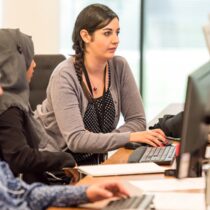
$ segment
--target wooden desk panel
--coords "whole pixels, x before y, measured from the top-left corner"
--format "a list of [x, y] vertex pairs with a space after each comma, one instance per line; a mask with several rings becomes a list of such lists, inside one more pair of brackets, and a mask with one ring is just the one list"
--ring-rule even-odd
[[[87, 185], [88, 184], [99, 183], [107, 181], [113, 181], [111, 180], [119, 181], [134, 180], [145, 179], [145, 180], [157, 178], [159, 179], [163, 179], [166, 177], [162, 174], [146, 174], [142, 175], [142, 174], [140, 175], [133, 175], [117, 176], [101, 177], [97, 177], [87, 176], [79, 181], [77, 185], [83, 185], [83, 184]], [[127, 163], [127, 161], [129, 156], [132, 152], [134, 150], [123, 149], [125, 148], [120, 148], [117, 152], [112, 155], [109, 159], [104, 162], [104, 164], [117, 164], [122, 163], [120, 164]], [[80, 209], [85, 210], [89, 210], [91, 209], [83, 208], [64, 208], [50, 207], [52, 208], [48, 208], [48, 210], [76, 210]]]

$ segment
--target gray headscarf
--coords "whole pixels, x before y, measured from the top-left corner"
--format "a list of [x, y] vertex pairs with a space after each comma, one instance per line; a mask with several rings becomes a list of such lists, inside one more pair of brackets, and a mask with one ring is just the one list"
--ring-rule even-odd
[[26, 73], [31, 63], [34, 56], [34, 50], [33, 43], [30, 37], [22, 33], [21, 33], [19, 29], [0, 29], [0, 83], [4, 91], [3, 95], [0, 99], [0, 114], [12, 106], [16, 106], [22, 110], [27, 112], [29, 109], [28, 103], [29, 99], [29, 88], [28, 83], [26, 79]]
[[[18, 29], [0, 29], [0, 83], [5, 93], [0, 97], [0, 115], [9, 108], [12, 107], [17, 107], [25, 112], [27, 122], [29, 126], [30, 130], [29, 132], [37, 139], [36, 144], [38, 145], [42, 137], [42, 139], [40, 147], [44, 147], [48, 143], [50, 136], [45, 132], [43, 128], [40, 124], [33, 116], [29, 103], [29, 86], [28, 82], [26, 78], [26, 72], [31, 64], [34, 56], [34, 48], [33, 43], [31, 37], [23, 33]], [[57, 147], [57, 145], [53, 145], [53, 147]], [[54, 140], [49, 142], [55, 142]]]

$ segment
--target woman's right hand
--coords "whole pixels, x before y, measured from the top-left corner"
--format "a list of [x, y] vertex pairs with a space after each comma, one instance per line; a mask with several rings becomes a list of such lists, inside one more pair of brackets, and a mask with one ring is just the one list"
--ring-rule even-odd
[[155, 147], [162, 146], [167, 143], [167, 141], [166, 137], [164, 133], [161, 129], [153, 129], [155, 130], [151, 130], [139, 132], [135, 132], [130, 134], [130, 138], [129, 140], [130, 142], [134, 142], [145, 143]]
[[109, 181], [111, 182], [107, 182], [98, 184], [94, 184], [89, 186], [86, 191], [86, 194], [90, 202], [100, 201], [101, 200], [110, 198], [115, 197], [128, 197], [130, 196], [129, 193], [122, 183], [114, 181]]

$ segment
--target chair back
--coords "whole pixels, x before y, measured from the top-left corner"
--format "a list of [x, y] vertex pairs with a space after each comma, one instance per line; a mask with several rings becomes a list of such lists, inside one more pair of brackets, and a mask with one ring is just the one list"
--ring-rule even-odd
[[29, 101], [33, 110], [35, 110], [37, 105], [42, 103], [42, 102], [46, 97], [46, 91], [50, 76], [51, 76], [51, 74], [57, 65], [62, 61], [66, 59], [64, 55], [60, 54], [48, 54], [50, 55], [44, 54], [38, 54], [34, 56], [34, 60], [36, 63], [36, 68], [33, 75], [32, 79], [30, 83], [30, 94]]

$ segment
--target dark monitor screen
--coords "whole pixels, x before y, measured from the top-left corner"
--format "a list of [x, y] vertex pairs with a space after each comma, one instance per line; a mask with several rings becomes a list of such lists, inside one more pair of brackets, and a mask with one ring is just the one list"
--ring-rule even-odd
[[202, 172], [202, 162], [205, 152], [207, 141], [208, 126], [205, 121], [208, 116], [208, 111], [210, 103], [209, 97], [210, 83], [210, 61], [208, 63], [202, 66], [196, 71], [189, 75], [188, 79], [186, 99], [185, 103], [183, 123], [181, 139], [180, 152], [179, 156], [177, 159], [177, 178], [192, 177], [196, 177], [201, 176]]

